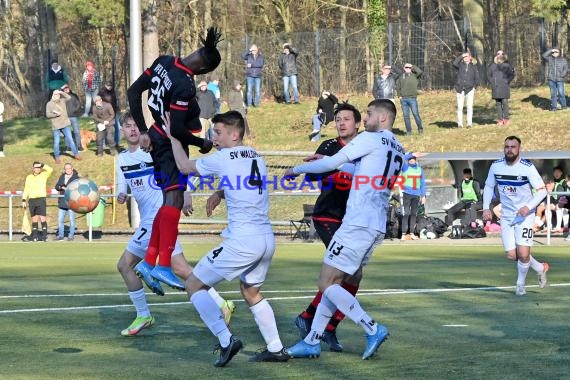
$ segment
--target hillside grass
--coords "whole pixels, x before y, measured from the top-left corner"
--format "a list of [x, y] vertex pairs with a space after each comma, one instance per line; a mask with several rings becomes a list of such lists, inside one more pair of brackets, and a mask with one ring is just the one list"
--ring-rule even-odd
[[[424, 92], [419, 97], [420, 111], [426, 134], [419, 136], [413, 119], [414, 136], [406, 136], [400, 107], [397, 103], [398, 114], [395, 126], [395, 132], [408, 150], [428, 152], [448, 152], [501, 151], [504, 137], [513, 134], [518, 135], [523, 141], [523, 150], [568, 150], [570, 145], [565, 138], [559, 138], [568, 124], [570, 112], [549, 112], [549, 89], [544, 87], [512, 89], [511, 108], [511, 125], [504, 127], [495, 126], [495, 106], [488, 89], [477, 89], [475, 98], [474, 127], [470, 129], [456, 127], [455, 104], [455, 91], [442, 91]], [[82, 176], [88, 176], [100, 185], [113, 185], [114, 161], [110, 155], [95, 157], [95, 142], [91, 143], [88, 150], [82, 153], [83, 161], [74, 161], [71, 156], [62, 155], [62, 164], [56, 165], [52, 157], [53, 141], [50, 123], [46, 118], [35, 119], [24, 118], [5, 121], [5, 158], [0, 159], [1, 178], [0, 191], [22, 190], [33, 161], [43, 161], [54, 167], [55, 171], [49, 182], [50, 187], [54, 185], [66, 161], [71, 161]], [[300, 151], [313, 152], [320, 142], [309, 142], [308, 135], [312, 129], [310, 121], [316, 106], [316, 98], [301, 98], [301, 105], [287, 105], [266, 101], [260, 107], [249, 109], [248, 118], [254, 137], [246, 142], [261, 151]], [[313, 203], [314, 197], [272, 198], [271, 219], [282, 220], [302, 218], [301, 203]], [[287, 166], [300, 162], [300, 157], [288, 156], [282, 157], [268, 156], [266, 160], [270, 168], [270, 174], [281, 175]], [[111, 213], [112, 207], [107, 208], [105, 226], [124, 230], [128, 226], [126, 208], [121, 206], [116, 208], [114, 221]], [[367, 105], [372, 98], [366, 95], [344, 95], [338, 97], [342, 100], [348, 100], [359, 108], [364, 115]], [[203, 207], [206, 198], [195, 197], [195, 218], [205, 218]], [[335, 125], [331, 123], [323, 130], [323, 139], [336, 137]], [[94, 130], [96, 125], [89, 119], [81, 119], [81, 130]], [[0, 217], [0, 230], [5, 230], [7, 225], [7, 212], [1, 212]], [[55, 200], [50, 200], [48, 215], [57, 215]], [[17, 209], [13, 217], [17, 224], [21, 221], [21, 210]], [[8, 200], [0, 198], [0, 208], [6, 210]], [[224, 210], [220, 209], [216, 215], [224, 216]]]

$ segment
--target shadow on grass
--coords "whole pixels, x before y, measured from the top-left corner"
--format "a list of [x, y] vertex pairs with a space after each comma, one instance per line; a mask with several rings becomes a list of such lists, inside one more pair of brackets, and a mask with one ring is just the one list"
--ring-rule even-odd
[[447, 121], [436, 121], [436, 122], [429, 124], [432, 125], [439, 127], [437, 128], [453, 129], [457, 128], [457, 122]]
[[539, 96], [535, 94], [532, 94], [527, 97], [522, 99], [522, 102], [530, 103], [536, 108], [537, 108], [548, 111], [550, 108], [550, 99], [544, 98]]

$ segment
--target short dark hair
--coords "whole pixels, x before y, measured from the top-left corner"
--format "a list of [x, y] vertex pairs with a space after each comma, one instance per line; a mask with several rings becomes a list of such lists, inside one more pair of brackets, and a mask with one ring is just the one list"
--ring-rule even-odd
[[505, 138], [505, 143], [508, 140], [516, 140], [519, 144], [520, 146], [521, 142], [521, 139], [519, 137], [512, 135], [510, 136], [509, 136]]
[[396, 107], [393, 101], [392, 101], [388, 99], [375, 99], [369, 103], [367, 107], [373, 106], [374, 108], [381, 109], [385, 110], [393, 116], [392, 122], [395, 120], [397, 113]]
[[472, 172], [471, 168], [464, 168], [463, 170], [463, 174], [472, 174]]
[[562, 172], [563, 174], [564, 172], [564, 171], [562, 167], [558, 165], [554, 167], [553, 170], [553, 171], [558, 170]]
[[361, 114], [356, 107], [351, 104], [347, 102], [341, 102], [343, 103], [338, 103], [336, 107], [335, 108], [334, 113], [335, 117], [340, 111], [344, 111], [344, 110], [352, 112], [356, 123], [360, 123], [362, 119]]
[[121, 125], [123, 125], [126, 121], [128, 119], [133, 119], [134, 121], [134, 118], [130, 110], [126, 110], [120, 117], [120, 121], [119, 119]]
[[239, 132], [240, 138], [243, 139], [245, 132], [245, 123], [242, 115], [237, 111], [233, 110], [227, 112], [215, 115], [212, 120], [213, 124], [217, 123], [221, 123], [227, 126], [238, 128]]

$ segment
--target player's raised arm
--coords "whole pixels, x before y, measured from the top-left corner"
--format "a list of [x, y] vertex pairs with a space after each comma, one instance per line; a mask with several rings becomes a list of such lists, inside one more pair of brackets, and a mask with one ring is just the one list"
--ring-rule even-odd
[[146, 132], [148, 129], [145, 122], [143, 113], [142, 104], [142, 93], [150, 88], [150, 77], [148, 74], [148, 68], [144, 73], [140, 75], [138, 79], [127, 89], [127, 94], [130, 110], [134, 120], [135, 121], [140, 132]]

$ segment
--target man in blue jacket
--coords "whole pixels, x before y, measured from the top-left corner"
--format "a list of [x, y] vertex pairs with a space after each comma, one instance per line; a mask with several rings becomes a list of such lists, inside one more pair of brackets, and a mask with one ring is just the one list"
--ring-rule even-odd
[[426, 195], [425, 176], [422, 168], [417, 162], [416, 157], [412, 156], [403, 166], [401, 175], [404, 177], [403, 196], [402, 234], [401, 239], [402, 241], [406, 240], [406, 236], [408, 229], [412, 240], [416, 240], [420, 238], [414, 233], [416, 227], [417, 213], [420, 204], [424, 205], [426, 200]]
[[564, 84], [565, 78], [568, 72], [568, 63], [566, 58], [561, 56], [561, 52], [560, 49], [555, 47], [546, 51], [541, 55], [548, 64], [547, 76], [549, 84], [551, 96], [551, 111], [556, 111], [558, 102], [559, 101], [563, 110], [567, 110], [567, 105]]
[[[250, 49], [242, 54], [242, 58], [246, 63], [246, 72], [247, 94], [247, 106], [249, 107], [253, 105], [256, 107], [260, 105], [260, 100], [261, 94], [260, 90], [261, 86], [262, 72], [264, 65], [264, 57], [259, 51], [257, 45], [253, 44]], [[255, 87], [255, 98], [252, 93]]]

